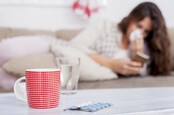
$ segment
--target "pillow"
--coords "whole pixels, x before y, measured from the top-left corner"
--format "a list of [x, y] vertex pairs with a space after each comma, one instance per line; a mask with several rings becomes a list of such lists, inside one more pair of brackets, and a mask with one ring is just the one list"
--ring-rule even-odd
[[42, 68], [56, 68], [56, 66], [53, 54], [49, 53], [47, 54], [40, 54], [32, 55], [21, 57], [16, 58], [12, 59], [7, 62], [2, 66], [4, 70], [13, 75], [21, 77], [25, 75], [25, 70], [27, 69]]
[[14, 84], [17, 79], [16, 77], [8, 73], [2, 68], [0, 66], [0, 87], [2, 87], [4, 89], [9, 90], [13, 89]]
[[70, 47], [65, 47], [57, 45], [57, 46], [52, 47], [52, 49], [51, 49], [54, 53], [57, 56], [74, 57], [80, 57], [81, 62], [80, 63], [80, 81], [88, 81], [101, 80], [112, 79], [117, 78], [117, 75], [110, 69], [100, 65], [93, 60], [86, 54], [77, 49]]
[[8, 39], [3, 39], [0, 43], [0, 66], [7, 61], [12, 58], [24, 56], [32, 54], [41, 53], [48, 53], [50, 48], [49, 47], [48, 41], [43, 39], [43, 36], [22, 36], [20, 37], [15, 37], [11, 39], [10, 38]]

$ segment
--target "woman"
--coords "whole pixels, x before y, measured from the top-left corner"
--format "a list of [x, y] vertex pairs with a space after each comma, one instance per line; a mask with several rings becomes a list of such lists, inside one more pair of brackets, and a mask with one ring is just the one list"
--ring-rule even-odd
[[[94, 60], [98, 63], [111, 69], [117, 73], [123, 75], [131, 75], [144, 74], [159, 75], [169, 74], [171, 70], [170, 55], [169, 51], [170, 49], [170, 44], [168, 36], [164, 19], [162, 14], [160, 10], [154, 3], [150, 2], [145, 2], [140, 4], [131, 11], [129, 15], [122, 20], [118, 25], [114, 23], [105, 21], [97, 23], [96, 25], [83, 31], [82, 33], [69, 42], [84, 52], [85, 52]], [[139, 62], [132, 61], [130, 57], [134, 57], [137, 51], [148, 54], [150, 58], [149, 62], [143, 65]], [[139, 30], [143, 39], [136, 38], [133, 42], [130, 42], [130, 37], [131, 33], [137, 29]]]

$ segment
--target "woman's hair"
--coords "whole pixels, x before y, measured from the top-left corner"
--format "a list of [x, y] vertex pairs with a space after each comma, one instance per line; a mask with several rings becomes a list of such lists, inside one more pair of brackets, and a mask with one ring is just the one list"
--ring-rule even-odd
[[123, 19], [118, 25], [121, 31], [125, 34], [129, 25], [132, 21], [138, 22], [142, 20], [146, 17], [149, 17], [152, 21], [152, 30], [149, 34], [145, 40], [146, 44], [147, 43], [149, 51], [151, 58], [149, 66], [149, 73], [152, 75], [162, 75], [169, 74], [171, 70], [171, 65], [170, 60], [171, 62], [170, 55], [170, 43], [169, 38], [167, 32], [165, 21], [161, 12], [159, 8], [154, 3], [150, 2], [143, 2], [133, 9], [128, 16]]

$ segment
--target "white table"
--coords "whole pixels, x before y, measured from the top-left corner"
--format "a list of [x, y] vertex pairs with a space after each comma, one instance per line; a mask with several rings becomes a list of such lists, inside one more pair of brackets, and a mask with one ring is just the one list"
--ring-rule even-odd
[[[77, 94], [73, 95], [61, 95], [59, 107], [52, 109], [33, 109], [29, 108], [26, 102], [23, 102], [16, 99], [14, 93], [0, 93], [0, 115], [57, 115], [64, 114], [62, 115], [84, 114], [88, 115], [93, 114], [122, 114], [135, 115], [133, 114], [141, 115], [139, 114], [147, 115], [166, 114], [166, 115], [170, 114], [174, 114], [174, 89], [173, 87], [169, 88], [166, 87], [162, 88], [137, 88], [115, 89], [109, 89], [87, 90], [79, 90]], [[79, 104], [82, 102], [89, 102], [87, 101], [105, 102], [109, 102], [113, 104], [113, 106], [109, 108], [101, 110], [97, 112], [91, 112], [71, 111], [64, 111], [62, 110], [73, 105]]]

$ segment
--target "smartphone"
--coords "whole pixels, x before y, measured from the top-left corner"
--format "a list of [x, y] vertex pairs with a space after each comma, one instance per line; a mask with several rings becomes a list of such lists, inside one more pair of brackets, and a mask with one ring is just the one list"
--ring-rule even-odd
[[149, 60], [151, 58], [149, 56], [145, 54], [140, 52], [136, 52], [136, 55], [131, 59], [134, 61], [135, 61], [139, 62], [143, 64]]

